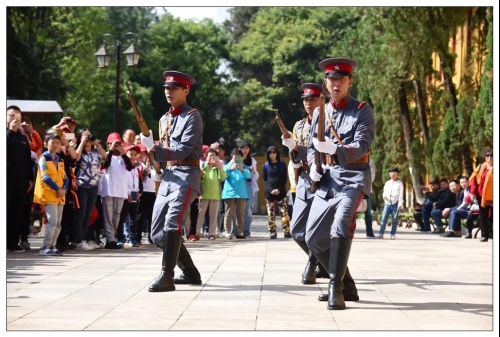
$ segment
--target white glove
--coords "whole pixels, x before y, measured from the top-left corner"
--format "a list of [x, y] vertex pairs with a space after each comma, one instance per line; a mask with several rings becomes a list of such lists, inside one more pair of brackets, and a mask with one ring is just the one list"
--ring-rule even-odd
[[149, 137], [145, 137], [142, 133], [140, 135], [141, 139], [141, 143], [147, 148], [148, 152], [155, 146], [153, 139], [152, 132], [150, 129], [149, 133]]
[[313, 143], [317, 151], [331, 155], [335, 154], [336, 152], [337, 147], [329, 137], [325, 137], [325, 141], [321, 142], [316, 138], [313, 138]]
[[299, 161], [299, 163], [293, 163], [292, 161], [293, 168], [298, 168], [302, 167], [302, 165]]
[[282, 145], [286, 146], [289, 150], [290, 152], [296, 145], [296, 141], [292, 138], [294, 137], [284, 138], [282, 135], [281, 137], [282, 141]]
[[152, 170], [151, 173], [151, 177], [152, 181], [157, 182], [161, 182], [163, 177], [163, 169], [160, 174], [157, 174], [155, 170]]
[[322, 174], [317, 172], [316, 169], [316, 165], [317, 164], [313, 163], [310, 168], [310, 172], [309, 174], [312, 180], [317, 182], [321, 180]]

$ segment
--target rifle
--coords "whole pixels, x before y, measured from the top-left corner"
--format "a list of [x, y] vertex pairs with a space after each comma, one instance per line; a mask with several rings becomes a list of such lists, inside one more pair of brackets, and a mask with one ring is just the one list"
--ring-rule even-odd
[[[325, 98], [324, 94], [320, 94], [320, 102], [318, 115], [317, 130], [317, 137], [318, 141], [325, 141]], [[322, 153], [316, 150], [315, 153], [315, 161], [316, 171], [321, 174], [323, 174], [322, 164], [326, 161], [325, 153]], [[311, 187], [311, 191], [314, 193], [317, 189], [318, 182], [313, 181]]]
[[[275, 119], [281, 131], [284, 138], [287, 139], [291, 137], [290, 133], [289, 132], [284, 125], [284, 124], [278, 112], [278, 109], [273, 109], [274, 113], [276, 114]], [[300, 174], [302, 167], [298, 167], [300, 168], [294, 168], [295, 183], [297, 186]], [[295, 161], [295, 156], [293, 151], [294, 150], [290, 151], [290, 160]]]
[[[149, 137], [149, 129], [137, 105], [134, 97], [130, 88], [128, 80], [124, 80], [125, 84], [127, 88], [127, 93], [129, 100], [134, 112], [134, 114], [139, 125], [140, 130], [145, 137]], [[161, 174], [161, 168], [159, 164], [155, 161], [153, 152], [148, 152], [148, 155], [150, 162], [153, 166], [157, 174]], [[155, 193], [157, 193], [161, 182], [155, 182]]]

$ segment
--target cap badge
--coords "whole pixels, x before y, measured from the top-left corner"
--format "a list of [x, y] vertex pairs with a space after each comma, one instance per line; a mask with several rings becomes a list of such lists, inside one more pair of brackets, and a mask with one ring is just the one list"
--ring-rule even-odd
[[340, 70], [340, 67], [337, 65], [335, 65], [335, 70]]

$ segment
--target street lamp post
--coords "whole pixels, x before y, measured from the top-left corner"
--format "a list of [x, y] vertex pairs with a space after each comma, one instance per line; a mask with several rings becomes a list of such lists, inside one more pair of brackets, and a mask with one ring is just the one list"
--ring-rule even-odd
[[[114, 110], [114, 131], [118, 133], [119, 105], [119, 90], [121, 57], [121, 53], [123, 42], [130, 45], [123, 53], [126, 57], [127, 62], [127, 66], [137, 66], [141, 54], [139, 50], [135, 45], [136, 39], [136, 35], [131, 32], [127, 32], [120, 39], [116, 39], [112, 34], [103, 34], [100, 39], [100, 47], [94, 55], [96, 56], [99, 68], [106, 68], [109, 64], [112, 54], [107, 50], [108, 44], [115, 49], [115, 87]], [[111, 40], [112, 44], [109, 44]]]
[[221, 108], [219, 106], [215, 111], [215, 117], [218, 122], [221, 119], [223, 112]]

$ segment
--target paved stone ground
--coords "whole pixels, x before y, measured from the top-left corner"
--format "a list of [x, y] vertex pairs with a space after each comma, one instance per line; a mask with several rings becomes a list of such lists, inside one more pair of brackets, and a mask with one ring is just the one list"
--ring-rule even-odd
[[98, 250], [87, 252], [69, 251], [62, 257], [43, 257], [36, 255], [42, 239], [31, 239], [33, 251], [7, 254], [7, 330], [371, 330], [493, 330], [492, 241], [481, 243], [476, 239], [443, 238], [430, 234], [419, 234], [413, 229], [398, 228], [397, 240], [370, 240], [365, 238], [364, 220], [358, 220], [358, 227], [349, 262], [350, 271], [357, 284], [361, 301], [347, 303], [348, 309], [341, 311], [328, 311], [325, 302], [317, 302], [317, 294], [327, 292], [327, 279], [319, 279], [317, 285], [301, 285], [300, 278], [307, 258], [294, 241], [284, 239], [281, 231], [277, 240], [267, 239], [265, 216], [255, 216], [251, 239], [243, 240], [218, 239], [211, 242], [206, 239], [186, 244], [202, 275], [203, 286], [179, 285], [174, 293], [149, 293], [147, 289], [151, 281], [160, 273], [161, 251], [150, 245], [116, 251]]

